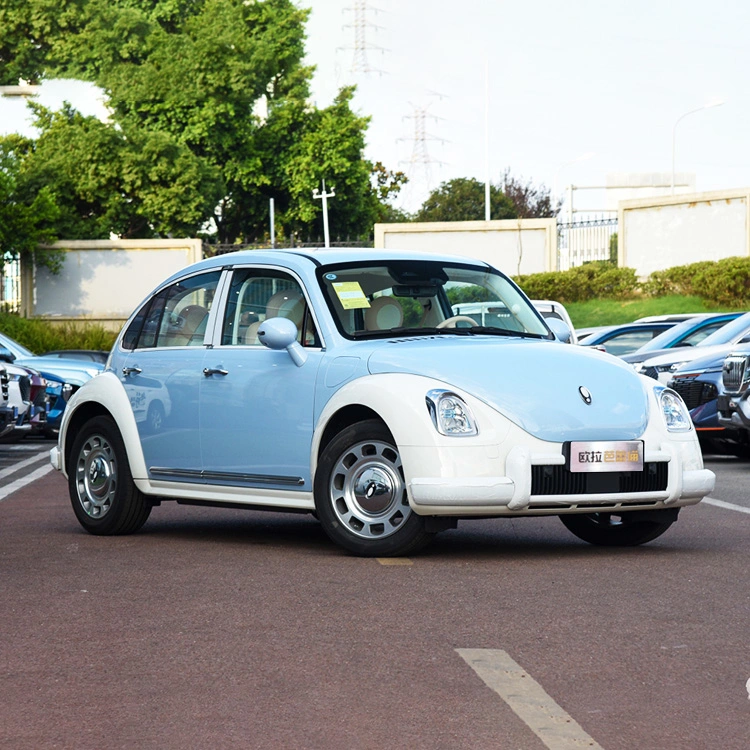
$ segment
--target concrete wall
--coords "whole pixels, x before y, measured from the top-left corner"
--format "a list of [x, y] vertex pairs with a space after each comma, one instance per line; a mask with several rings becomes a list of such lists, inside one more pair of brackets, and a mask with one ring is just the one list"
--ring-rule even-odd
[[22, 274], [23, 292], [22, 314], [29, 317], [40, 317], [58, 321], [83, 321], [101, 324], [109, 328], [119, 328], [148, 293], [169, 275], [202, 258], [202, 243], [196, 239], [169, 239], [165, 240], [112, 240], [60, 241], [54, 247], [65, 250], [62, 272], [57, 276], [42, 268], [24, 267]]
[[654, 271], [699, 261], [718, 260], [726, 257], [750, 255], [750, 188], [679, 195], [666, 198], [655, 198], [623, 201], [619, 204], [618, 265], [634, 268], [639, 277], [646, 277]]
[[541, 219], [453, 222], [428, 222], [375, 224], [375, 248], [418, 250], [456, 255], [484, 260], [510, 276], [556, 270], [557, 256], [557, 225], [555, 218]]

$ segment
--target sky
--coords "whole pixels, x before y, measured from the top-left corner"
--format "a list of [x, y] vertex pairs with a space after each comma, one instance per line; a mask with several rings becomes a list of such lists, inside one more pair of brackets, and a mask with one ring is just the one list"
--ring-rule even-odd
[[[497, 182], [507, 167], [514, 176], [564, 196], [566, 185], [576, 185], [576, 208], [596, 211], [608, 207], [604, 191], [595, 188], [628, 173], [659, 173], [669, 183], [674, 145], [676, 173], [693, 176], [697, 191], [750, 187], [750, 88], [746, 82], [750, 67], [750, 4], [743, 0], [595, 0], [537, 0], [533, 2], [494, 0], [309, 0], [299, 4], [312, 9], [308, 25], [307, 62], [316, 66], [312, 97], [319, 108], [329, 105], [341, 85], [356, 84], [355, 109], [372, 118], [367, 136], [366, 157], [407, 173], [411, 179], [399, 204], [408, 210], [416, 210], [433, 187], [458, 176]], [[57, 107], [65, 98], [87, 114], [104, 111], [91, 86], [53, 81], [42, 86], [41, 103]], [[0, 98], [0, 133], [28, 129], [23, 102]], [[365, 46], [355, 50], [356, 5], [365, 6]], [[421, 157], [415, 162], [415, 114], [425, 112]], [[352, 70], [363, 54], [372, 72]], [[720, 107], [700, 108], [721, 101]]]

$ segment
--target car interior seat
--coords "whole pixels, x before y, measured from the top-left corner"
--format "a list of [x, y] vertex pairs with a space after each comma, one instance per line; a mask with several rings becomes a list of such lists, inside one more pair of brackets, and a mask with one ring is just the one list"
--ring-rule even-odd
[[[276, 317], [282, 317], [291, 320], [299, 330], [303, 323], [305, 308], [305, 300], [302, 294], [293, 290], [284, 290], [275, 293], [269, 299], [266, 305], [265, 319]], [[244, 339], [245, 345], [255, 345], [259, 344], [257, 333], [262, 322], [258, 321], [248, 326]]]
[[194, 346], [201, 345], [203, 342], [208, 315], [208, 310], [204, 307], [200, 305], [188, 305], [180, 311], [179, 315], [183, 322], [181, 328], [170, 336], [170, 346]]
[[398, 301], [392, 297], [384, 296], [373, 299], [369, 307], [365, 311], [364, 317], [365, 329], [368, 331], [388, 330], [392, 328], [400, 327], [403, 323], [404, 317], [403, 309]]

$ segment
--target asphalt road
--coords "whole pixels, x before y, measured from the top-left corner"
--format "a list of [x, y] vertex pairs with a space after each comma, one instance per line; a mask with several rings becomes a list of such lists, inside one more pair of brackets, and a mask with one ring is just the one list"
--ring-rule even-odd
[[747, 490], [750, 462], [709, 457], [706, 464], [719, 475], [713, 503], [687, 509], [663, 538], [637, 549], [606, 550], [577, 541], [555, 518], [463, 522], [418, 556], [389, 562], [351, 557], [331, 546], [312, 517], [161, 505], [140, 533], [117, 539], [86, 535], [73, 518], [63, 477], [46, 469], [47, 442], [0, 450], [0, 748], [204, 748], [521, 749], [600, 747], [607, 750], [736, 749], [750, 748], [750, 705], [746, 683], [750, 677], [750, 494]]

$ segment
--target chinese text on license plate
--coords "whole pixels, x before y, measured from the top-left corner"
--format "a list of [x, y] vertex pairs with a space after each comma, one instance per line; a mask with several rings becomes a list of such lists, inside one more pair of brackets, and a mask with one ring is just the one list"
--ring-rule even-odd
[[643, 471], [643, 441], [597, 441], [595, 442], [570, 442], [569, 467], [571, 472], [598, 472]]

